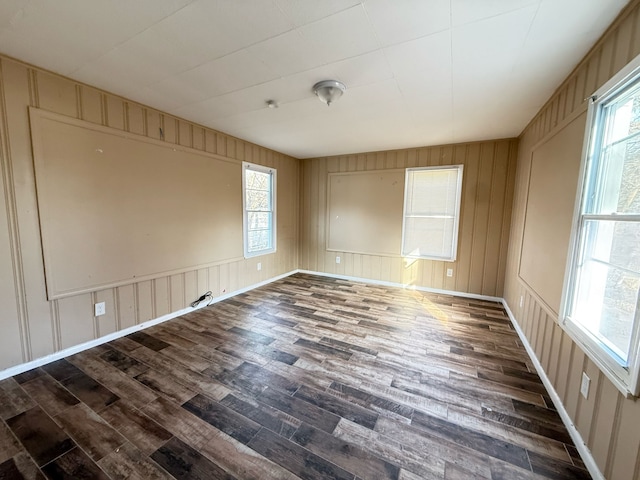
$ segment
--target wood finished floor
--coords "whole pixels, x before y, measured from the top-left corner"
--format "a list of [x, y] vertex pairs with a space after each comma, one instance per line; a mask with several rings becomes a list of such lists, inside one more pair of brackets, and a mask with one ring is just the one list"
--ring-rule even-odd
[[26, 478], [113, 479], [417, 479], [575, 479], [590, 478], [501, 305], [497, 303], [416, 292], [298, 274], [253, 291], [0, 382], [0, 479]]

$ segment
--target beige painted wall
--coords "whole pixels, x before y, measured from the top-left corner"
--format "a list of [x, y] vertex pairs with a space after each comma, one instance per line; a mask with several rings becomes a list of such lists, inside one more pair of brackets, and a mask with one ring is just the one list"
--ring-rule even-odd
[[[413, 285], [417, 286], [502, 297], [515, 172], [518, 141], [514, 139], [359, 154], [303, 160], [302, 181], [300, 268], [309, 270]], [[377, 255], [331, 251], [326, 249], [327, 205], [327, 182], [329, 173], [400, 169], [412, 167], [464, 164], [462, 202], [457, 262], [447, 262], [427, 260], [406, 260], [399, 256]], [[446, 268], [454, 268], [454, 277], [446, 277]], [[335, 256], [341, 256], [341, 264], [335, 264]]]
[[[607, 479], [623, 480], [640, 478], [640, 401], [625, 398], [559, 326], [555, 304], [560, 297], [561, 284], [556, 283], [555, 292], [536, 292], [519, 274], [522, 257], [522, 248], [528, 199], [537, 197], [529, 192], [531, 164], [537, 150], [548, 141], [564, 141], [564, 151], [581, 152], [582, 137], [572, 134], [571, 123], [583, 121], [587, 106], [584, 100], [640, 52], [640, 1], [633, 0], [591, 51], [559, 88], [524, 131], [520, 138], [514, 205], [505, 284], [505, 298], [572, 419]], [[553, 252], [547, 252], [538, 246], [538, 256], [548, 255], [565, 258], [568, 246], [568, 234], [559, 238], [556, 231], [547, 232], [558, 240]], [[573, 205], [559, 206], [549, 223], [549, 229], [557, 227], [557, 223], [561, 218], [566, 232], [571, 218]], [[576, 171], [579, 160], [575, 153], [565, 156], [556, 156], [562, 171]], [[591, 393], [586, 400], [579, 394], [581, 375], [584, 370], [591, 379]], [[574, 198], [577, 179], [575, 174], [566, 180], [566, 185]], [[539, 204], [529, 202], [529, 207], [538, 208]]]
[[[187, 307], [190, 302], [208, 290], [219, 296], [296, 269], [298, 262], [298, 220], [300, 165], [298, 160], [187, 122], [121, 98], [0, 56], [0, 370], [17, 365]], [[160, 140], [160, 127], [164, 132], [164, 141], [223, 156], [239, 163], [243, 160], [276, 168], [278, 173], [277, 253], [247, 260], [233, 261], [214, 266], [51, 301], [46, 300], [45, 284], [28, 115], [28, 105], [94, 123]], [[106, 301], [107, 314], [96, 319], [93, 315], [93, 303]], [[256, 262], [262, 262], [262, 271], [257, 271]], [[188, 239], [189, 231], [181, 234]]]

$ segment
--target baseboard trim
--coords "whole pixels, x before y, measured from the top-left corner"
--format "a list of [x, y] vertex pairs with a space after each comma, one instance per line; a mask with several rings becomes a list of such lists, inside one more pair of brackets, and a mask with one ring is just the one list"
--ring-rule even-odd
[[61, 359], [88, 349], [108, 342], [178, 317], [183, 315], [219, 302], [240, 294], [244, 293], [297, 273], [298, 269], [280, 275], [225, 294], [215, 298], [211, 303], [203, 303], [195, 308], [189, 307], [141, 323], [75, 346], [67, 348], [46, 356], [0, 371], [0, 380], [2, 380]]
[[438, 289], [399, 283], [352, 276], [299, 269], [298, 272], [307, 274], [327, 277], [363, 283], [394, 287], [439, 294], [450, 295], [468, 298], [497, 302], [502, 303], [503, 299], [499, 297], [490, 296], [457, 291]]
[[516, 320], [508, 304], [503, 298], [491, 296], [431, 288], [386, 281], [299, 269], [288, 272], [217, 297], [209, 304], [204, 304], [195, 308], [189, 307], [139, 324], [87, 342], [64, 349], [47, 356], [0, 371], [0, 380], [8, 378], [113, 340], [167, 321], [185, 314], [208, 306], [298, 273], [321, 276], [357, 282], [415, 290], [424, 292], [458, 296], [475, 299], [498, 302], [503, 305], [516, 331], [539, 375], [589, 472], [595, 480], [605, 480], [585, 442], [575, 426], [525, 335]]
[[601, 472], [591, 452], [576, 427], [565, 408], [558, 394], [553, 386], [533, 349], [515, 318], [507, 302], [503, 298], [502, 303], [518, 335], [534, 365], [538, 374], [542, 381], [562, 420], [575, 444], [584, 463], [594, 480], [605, 480], [604, 476]]

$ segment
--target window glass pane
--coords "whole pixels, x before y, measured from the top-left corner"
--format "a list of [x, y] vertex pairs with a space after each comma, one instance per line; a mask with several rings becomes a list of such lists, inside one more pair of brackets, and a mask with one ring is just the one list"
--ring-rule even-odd
[[274, 223], [275, 215], [275, 204], [274, 191], [276, 179], [276, 174], [275, 170], [264, 171], [263, 167], [255, 166], [243, 162], [244, 176], [243, 194], [244, 198], [244, 216], [245, 256], [252, 256], [269, 253], [275, 250], [275, 227]]
[[269, 191], [251, 190], [247, 188], [246, 195], [246, 209], [249, 211], [267, 211], [271, 210], [271, 195]]
[[453, 243], [454, 218], [431, 218], [409, 217], [405, 219], [405, 231], [404, 254], [411, 256], [428, 256], [450, 258], [453, 254]]
[[269, 190], [270, 188], [270, 179], [271, 175], [268, 173], [255, 171], [253, 170], [247, 169], [246, 174], [246, 185], [248, 189]]
[[444, 215], [453, 216], [456, 212], [457, 182], [458, 170], [446, 169], [448, 170], [419, 170], [412, 172], [409, 178], [407, 208], [405, 213], [408, 215]]
[[602, 155], [598, 183], [595, 187], [598, 193], [594, 197], [594, 208], [586, 213], [605, 214], [640, 214], [640, 137], [633, 138], [621, 141], [605, 148]]
[[604, 114], [606, 119], [604, 145], [605, 146], [609, 145], [640, 131], [640, 85], [624, 91], [619, 95], [611, 99], [604, 109]]
[[270, 229], [271, 225], [271, 221], [272, 215], [270, 212], [248, 212], [247, 225], [249, 231], [259, 229], [263, 230], [266, 229]]
[[595, 221], [586, 221], [584, 226], [583, 249], [582, 257], [579, 261], [577, 273], [578, 277], [574, 296], [573, 320], [580, 324], [615, 353], [624, 364], [628, 361], [634, 322], [637, 315], [640, 281], [640, 224], [633, 222]]
[[451, 167], [446, 166], [437, 168], [415, 169], [408, 169], [405, 188], [404, 224], [402, 254], [406, 256], [450, 260], [455, 259], [458, 220], [460, 196], [459, 186], [462, 178], [462, 166]]
[[271, 248], [271, 237], [270, 230], [253, 230], [247, 232], [248, 238], [248, 252], [254, 252], [264, 250]]
[[583, 163], [584, 167], [580, 206], [575, 233], [571, 246], [571, 263], [565, 281], [566, 297], [563, 303], [563, 313], [569, 333], [576, 333], [576, 340], [587, 347], [585, 351], [622, 392], [640, 393], [640, 378], [634, 376], [640, 366], [637, 343], [640, 338], [640, 201], [640, 56], [612, 78], [619, 83], [612, 87], [604, 87], [595, 92], [593, 101], [589, 108], [589, 128], [590, 149]]

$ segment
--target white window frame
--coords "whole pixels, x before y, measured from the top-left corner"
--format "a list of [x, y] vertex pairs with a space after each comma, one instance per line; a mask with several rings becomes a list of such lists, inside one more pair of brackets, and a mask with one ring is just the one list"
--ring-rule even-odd
[[[402, 233], [401, 256], [408, 258], [425, 259], [452, 262], [456, 260], [457, 256], [461, 201], [463, 174], [463, 165], [446, 165], [442, 166], [407, 168], [405, 172], [405, 189], [404, 194], [403, 217]], [[407, 225], [407, 219], [416, 216], [407, 214], [409, 195], [408, 188], [410, 176], [413, 172], [428, 171], [442, 171], [444, 170], [457, 170], [458, 173], [457, 178], [455, 214], [450, 217], [454, 219], [453, 225], [452, 240], [452, 255], [448, 257], [429, 255], [416, 255], [411, 252], [405, 252], [405, 240]], [[434, 218], [442, 216], [436, 215], [428, 215]]]
[[[276, 169], [246, 162], [242, 162], [242, 191], [243, 213], [243, 230], [244, 258], [251, 258], [276, 252], [277, 234], [277, 207], [276, 203], [277, 195], [277, 173]], [[259, 251], [249, 252], [248, 238], [249, 236], [248, 214], [246, 198], [246, 174], [247, 170], [270, 174], [271, 182], [270, 188], [271, 198], [271, 224], [270, 228], [271, 236], [271, 243], [270, 247]]]
[[584, 213], [587, 193], [591, 192], [589, 183], [598, 175], [591, 170], [591, 166], [597, 161], [600, 154], [603, 126], [603, 109], [607, 102], [627, 88], [640, 83], [640, 56], [638, 56], [593, 94], [589, 102], [582, 156], [572, 227], [560, 312], [561, 324], [570, 336], [600, 369], [625, 396], [637, 396], [640, 392], [640, 317], [637, 309], [634, 327], [631, 333], [631, 342], [626, 365], [602, 342], [597, 339], [576, 321], [571, 318], [572, 303], [577, 285], [577, 270], [581, 252], [580, 248], [583, 235], [583, 221], [590, 220], [640, 221], [640, 215], [597, 215]]

